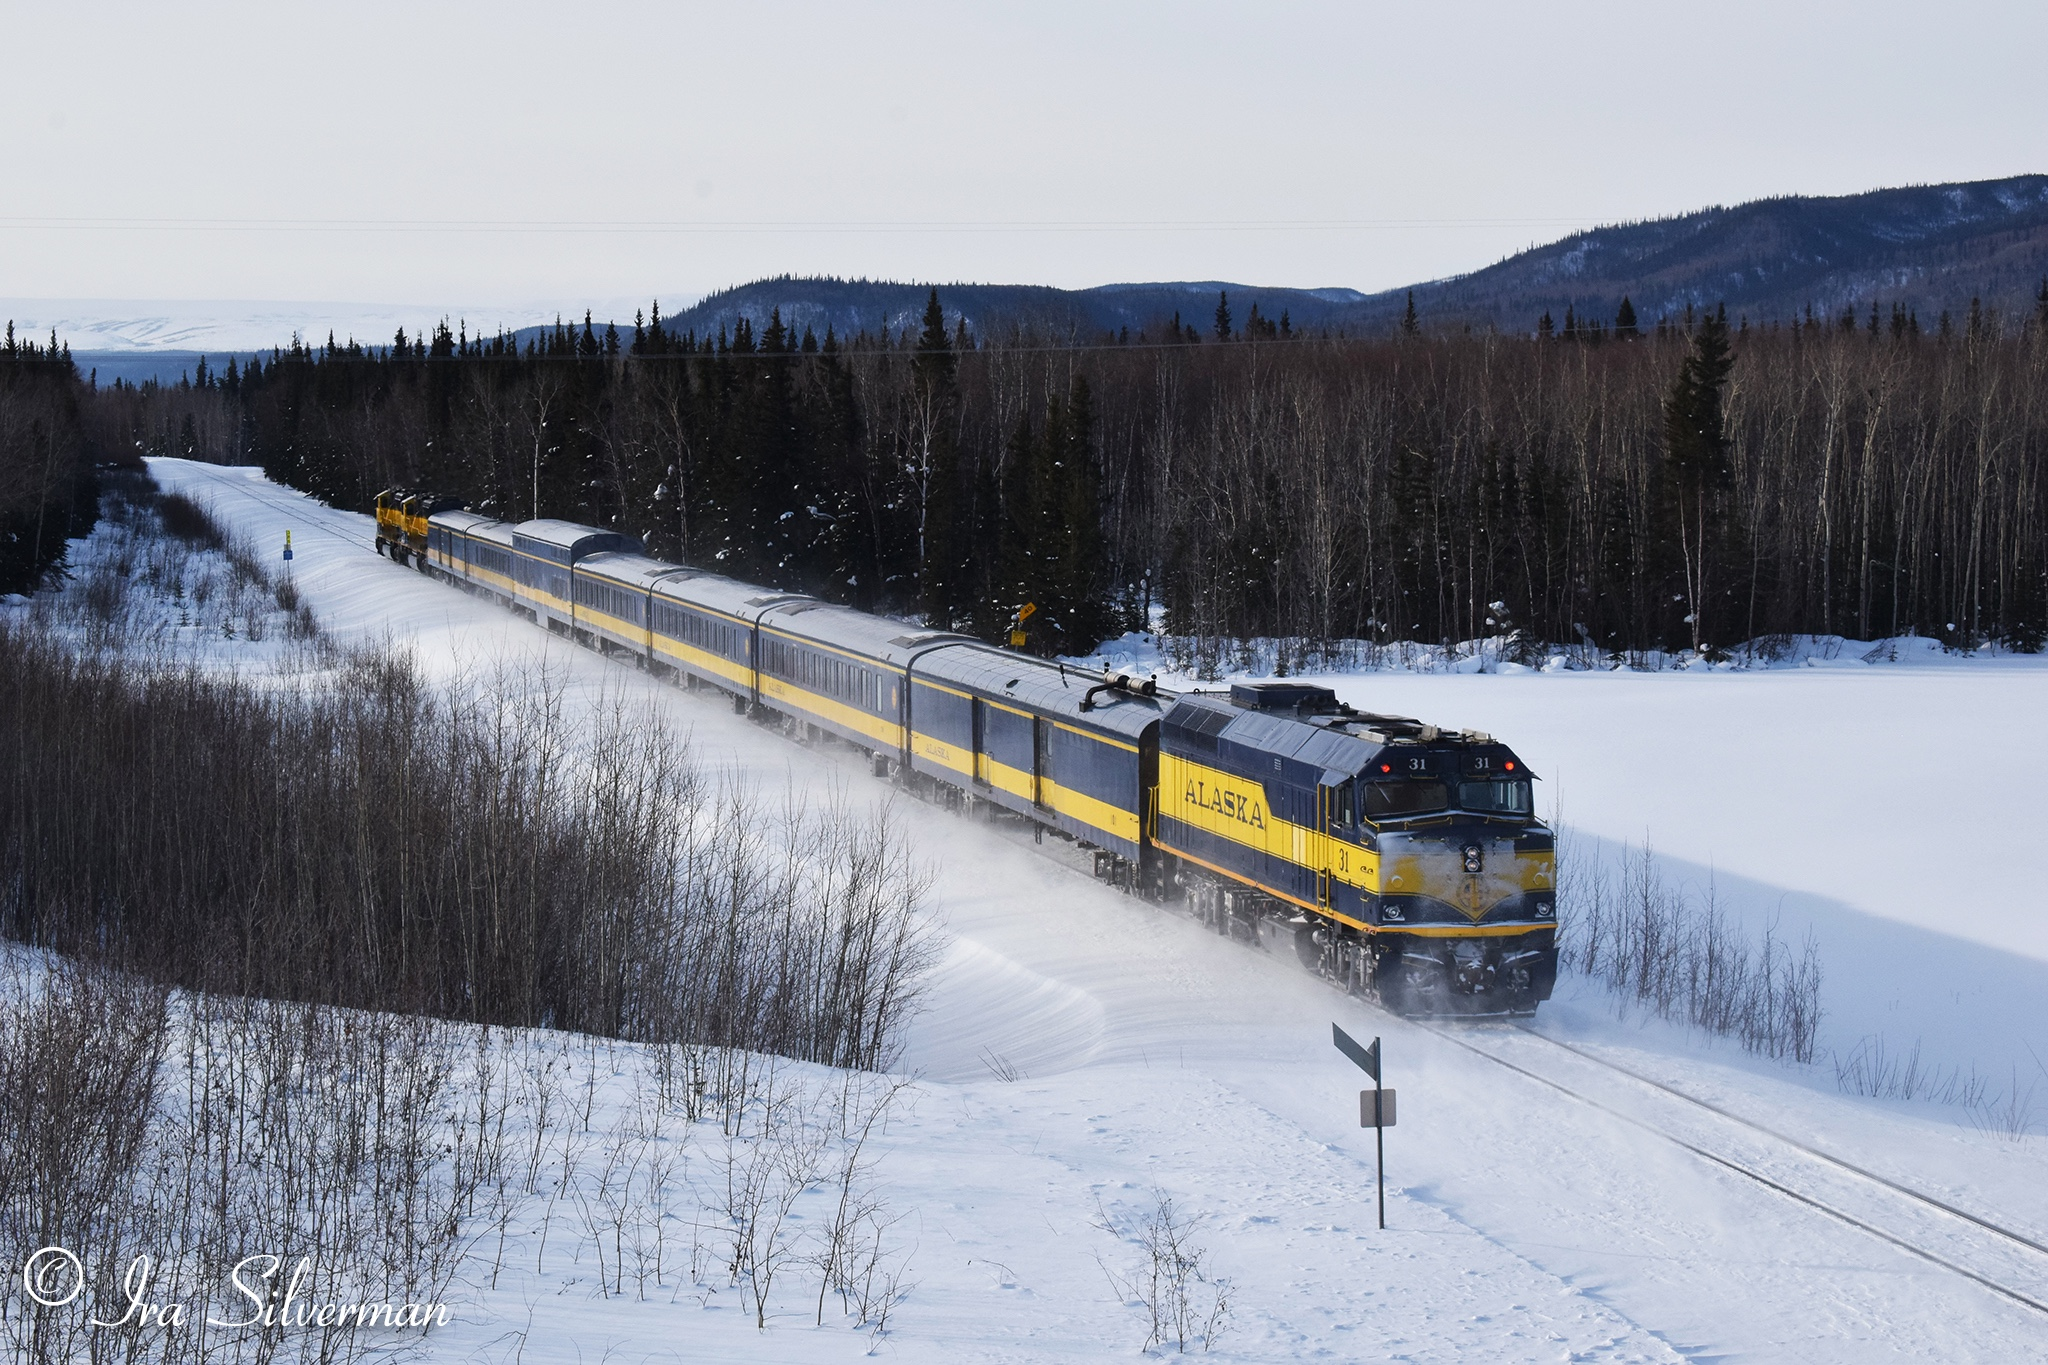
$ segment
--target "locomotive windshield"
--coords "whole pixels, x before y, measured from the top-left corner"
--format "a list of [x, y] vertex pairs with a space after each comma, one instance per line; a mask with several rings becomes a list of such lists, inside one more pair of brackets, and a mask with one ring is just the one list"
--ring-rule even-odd
[[1462, 780], [1453, 787], [1439, 780], [1400, 780], [1363, 783], [1363, 814], [1369, 819], [1398, 818], [1453, 809], [1478, 814], [1529, 817], [1533, 811], [1532, 785], [1525, 779]]
[[1448, 804], [1448, 791], [1445, 782], [1435, 780], [1371, 782], [1365, 786], [1365, 812], [1368, 817], [1395, 817], [1444, 810]]
[[1532, 785], [1525, 780], [1462, 781], [1458, 785], [1458, 806], [1464, 811], [1527, 816], [1533, 811]]

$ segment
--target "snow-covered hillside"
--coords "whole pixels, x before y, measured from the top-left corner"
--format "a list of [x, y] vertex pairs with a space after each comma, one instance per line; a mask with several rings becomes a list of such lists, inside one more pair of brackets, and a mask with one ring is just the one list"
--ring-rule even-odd
[[[1649, 838], [1674, 881], [1705, 883], [1751, 925], [1814, 933], [1824, 965], [1823, 1061], [1793, 1067], [1615, 1009], [1604, 991], [1568, 977], [1536, 1028], [1591, 1055], [1572, 1054], [1505, 1024], [1448, 1029], [1399, 1021], [1336, 993], [1290, 963], [1215, 937], [1184, 917], [1111, 892], [1027, 840], [921, 806], [910, 809], [951, 939], [902, 1065], [916, 1077], [878, 1145], [877, 1176], [901, 1222], [910, 1288], [881, 1338], [812, 1325], [815, 1305], [795, 1291], [764, 1334], [732, 1293], [600, 1297], [587, 1266], [536, 1251], [494, 1287], [473, 1281], [456, 1322], [427, 1340], [432, 1360], [831, 1360], [863, 1352], [912, 1361], [1096, 1360], [1136, 1354], [1149, 1323], [1109, 1282], [1136, 1269], [1130, 1231], [1162, 1191], [1193, 1224], [1207, 1273], [1228, 1281], [1230, 1307], [1217, 1358], [1446, 1361], [2015, 1361], [2040, 1354], [2048, 1318], [1981, 1281], [2048, 1303], [2048, 1259], [1595, 1063], [1603, 1058], [2048, 1245], [2048, 1123], [2029, 1119], [2048, 1120], [2048, 919], [2035, 888], [2030, 776], [2048, 754], [2039, 716], [2048, 670], [2030, 660], [1735, 673], [1377, 674], [1335, 680], [1351, 703], [1494, 732], [1529, 759], [1591, 860]], [[292, 530], [298, 589], [330, 636], [411, 641], [425, 667], [446, 679], [481, 661], [547, 653], [574, 703], [624, 688], [691, 728], [698, 751], [776, 786], [836, 783], [891, 799], [844, 751], [798, 746], [372, 554], [368, 519], [325, 508], [245, 471], [158, 460], [154, 472], [272, 557]], [[1986, 1077], [2013, 1109], [2003, 1126], [1988, 1109], [1841, 1094], [1834, 1065], [1871, 1041]], [[1358, 1037], [1383, 1036], [1401, 1124], [1387, 1134], [1388, 1229], [1374, 1226], [1372, 1141], [1356, 1124], [1360, 1074], [1329, 1045], [1333, 1020]], [[629, 1105], [641, 1053], [609, 1050], [613, 1104]], [[1773, 1190], [1703, 1152], [1777, 1182]]]

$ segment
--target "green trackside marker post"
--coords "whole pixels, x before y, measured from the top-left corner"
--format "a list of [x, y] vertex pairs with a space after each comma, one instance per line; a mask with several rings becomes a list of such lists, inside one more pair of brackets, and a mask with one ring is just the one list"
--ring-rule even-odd
[[1335, 1046], [1374, 1080], [1374, 1088], [1360, 1093], [1361, 1126], [1375, 1129], [1378, 1203], [1378, 1221], [1381, 1231], [1385, 1228], [1384, 1199], [1384, 1129], [1395, 1124], [1395, 1091], [1381, 1086], [1381, 1040], [1377, 1036], [1370, 1047], [1362, 1046], [1333, 1022], [1333, 1041]]

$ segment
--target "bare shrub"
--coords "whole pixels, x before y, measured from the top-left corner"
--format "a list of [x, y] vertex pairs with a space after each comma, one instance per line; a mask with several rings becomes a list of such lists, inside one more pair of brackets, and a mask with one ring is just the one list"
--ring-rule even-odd
[[[0, 994], [0, 1261], [19, 1268], [34, 1249], [60, 1246], [77, 1255], [88, 1276], [81, 1303], [43, 1303], [26, 1294], [8, 1296], [0, 1336], [14, 1360], [176, 1362], [298, 1360], [354, 1361], [419, 1339], [391, 1310], [419, 1305], [428, 1324], [442, 1319], [424, 1306], [445, 1303], [460, 1251], [459, 1231], [481, 1185], [503, 1178], [502, 1145], [471, 1111], [450, 1105], [456, 1055], [477, 1042], [475, 1031], [430, 1020], [340, 1011], [329, 1007], [179, 994], [107, 968], [10, 952]], [[299, 1302], [379, 1306], [339, 1321], [300, 1323], [283, 1310], [287, 1284]], [[244, 1283], [270, 1289], [267, 1317], [232, 1285], [238, 1267]]]
[[[79, 1255], [92, 1279], [87, 1293], [99, 1302], [116, 1302], [117, 1269], [139, 1251], [127, 1212], [147, 1174], [150, 1128], [168, 1036], [164, 991], [60, 961], [34, 975], [10, 952], [0, 993], [0, 1264], [13, 1273], [39, 1248], [61, 1246]], [[73, 1359], [90, 1351], [92, 1331], [83, 1314], [10, 1292], [0, 1317], [0, 1335], [15, 1359], [41, 1362]]]
[[1169, 1344], [1183, 1354], [1194, 1344], [1207, 1353], [1221, 1338], [1230, 1323], [1230, 1282], [1210, 1277], [1204, 1267], [1208, 1252], [1194, 1239], [1201, 1220], [1182, 1213], [1164, 1190], [1153, 1190], [1150, 1205], [1132, 1216], [1112, 1213], [1098, 1201], [1096, 1227], [1138, 1250], [1136, 1258], [1124, 1268], [1114, 1269], [1098, 1256], [1098, 1263], [1119, 1299], [1146, 1312], [1150, 1328], [1143, 1349]]
[[229, 541], [209, 510], [185, 495], [173, 493], [161, 497], [155, 505], [164, 529], [168, 534], [187, 544], [202, 549], [223, 550]]
[[1853, 1050], [1832, 1057], [1837, 1086], [1843, 1093], [1876, 1098], [1926, 1102], [1965, 1109], [1972, 1126], [1985, 1133], [2020, 1141], [2034, 1129], [2035, 1084], [2024, 1085], [2015, 1066], [2006, 1089], [1998, 1090], [1972, 1066], [1940, 1065], [1924, 1061], [1919, 1040], [1903, 1053], [1890, 1048], [1882, 1036], [1870, 1035], [1861, 1039]]
[[1738, 1040], [1748, 1052], [1806, 1063], [1814, 1060], [1821, 1014], [1820, 991], [1822, 971], [1817, 944], [1809, 934], [1795, 950], [1778, 937], [1774, 920], [1754, 939], [1724, 911], [1711, 878], [1704, 888], [1670, 887], [1650, 846], [1627, 847], [1615, 867], [1604, 866], [1580, 857], [1569, 835], [1560, 830], [1558, 897], [1561, 964], [1607, 986], [1619, 1005], [1644, 1005], [1657, 1015]]
[[292, 641], [318, 644], [321, 635], [315, 617], [287, 575], [273, 582], [252, 548], [228, 535], [204, 506], [180, 495], [163, 495], [144, 471], [110, 474], [101, 499], [102, 522], [75, 560], [69, 582], [58, 591], [37, 596], [32, 609], [35, 621], [59, 628], [87, 649], [118, 652], [162, 649], [173, 642], [176, 629], [194, 627], [205, 637], [261, 642], [275, 631]]
[[766, 1327], [775, 1282], [785, 1268], [800, 1258], [799, 1227], [791, 1221], [796, 1204], [819, 1177], [823, 1155], [822, 1133], [804, 1120], [801, 1086], [780, 1082], [772, 1070], [765, 1078], [757, 1097], [748, 1106], [756, 1126], [752, 1133], [728, 1132], [720, 1160], [722, 1198], [717, 1205], [724, 1218], [728, 1282], [743, 1291], [761, 1329]]
[[2001, 1094], [1994, 1094], [1969, 1107], [1972, 1124], [1983, 1132], [2018, 1142], [2031, 1134], [2035, 1126], [2035, 1086], [2030, 1083], [2023, 1089], [2015, 1066], [2008, 1088]]
[[22, 941], [110, 963], [188, 988], [742, 1049], [860, 1069], [888, 1065], [930, 955], [926, 884], [890, 811], [860, 814], [842, 799], [770, 809], [738, 782], [709, 777], [656, 714], [619, 704], [602, 707], [584, 732], [569, 723], [553, 681], [510, 671], [443, 693], [428, 686], [407, 656], [379, 651], [340, 656], [335, 670], [283, 690], [182, 665], [75, 653], [31, 623], [0, 625], [0, 815], [0, 932]]
[[1845, 1093], [1868, 1097], [1911, 1101], [1922, 1100], [1945, 1105], [1973, 1107], [1985, 1102], [1989, 1084], [1973, 1068], [1943, 1067], [1923, 1061], [1920, 1041], [1902, 1054], [1890, 1048], [1883, 1037], [1866, 1035], [1849, 1053], [1835, 1053], [1832, 1059], [1837, 1085]]
[[901, 1217], [890, 1209], [875, 1178], [876, 1159], [870, 1141], [883, 1129], [906, 1082], [847, 1072], [834, 1096], [827, 1096], [826, 1114], [836, 1126], [836, 1150], [830, 1151], [826, 1173], [832, 1208], [819, 1223], [821, 1241], [815, 1257], [820, 1276], [817, 1322], [822, 1326], [827, 1293], [838, 1295], [842, 1312], [881, 1335], [895, 1306], [910, 1290], [902, 1279], [907, 1259], [895, 1261], [889, 1235]]

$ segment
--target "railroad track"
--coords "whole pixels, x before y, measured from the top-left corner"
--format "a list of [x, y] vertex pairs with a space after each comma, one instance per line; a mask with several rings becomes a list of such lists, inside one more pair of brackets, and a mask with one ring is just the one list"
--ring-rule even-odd
[[[1974, 1283], [2001, 1298], [2048, 1317], [2048, 1243], [1872, 1171], [1571, 1044], [1551, 1038], [1525, 1025], [1505, 1025], [1477, 1037], [1511, 1035], [1558, 1050], [1593, 1070], [1592, 1077], [1560, 1078], [1479, 1044], [1471, 1037], [1430, 1022], [1410, 1021], [1436, 1037], [1675, 1146], [1708, 1163]], [[1602, 1076], [1653, 1096], [1665, 1112], [1654, 1118], [1607, 1101], [1596, 1094]]]

